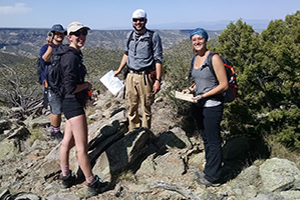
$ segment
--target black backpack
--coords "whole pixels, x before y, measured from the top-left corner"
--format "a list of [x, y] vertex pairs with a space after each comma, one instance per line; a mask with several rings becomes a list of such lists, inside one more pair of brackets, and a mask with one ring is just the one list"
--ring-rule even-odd
[[48, 66], [43, 64], [43, 61], [42, 63], [41, 58], [38, 58], [36, 61], [36, 65], [37, 73], [36, 73], [38, 80], [38, 84], [39, 82], [42, 86], [42, 84], [44, 85], [45, 83], [42, 83], [46, 80], [47, 72], [47, 68]]
[[62, 54], [55, 54], [52, 56], [52, 60], [50, 65], [48, 66], [47, 71], [47, 82], [49, 87], [54, 93], [54, 94], [60, 98], [64, 98], [65, 93], [65, 88], [63, 84], [63, 70], [60, 63], [61, 58]]
[[[224, 57], [220, 56], [220, 57], [222, 60], [223, 61], [227, 76], [228, 82], [228, 88], [223, 94], [223, 101], [224, 103], [228, 103], [233, 101], [237, 98], [237, 94], [238, 88], [236, 79], [237, 73], [237, 72], [234, 68], [232, 62], [228, 59]], [[208, 67], [215, 77], [217, 79], [212, 63], [212, 59], [213, 55], [218, 54], [215, 52], [210, 52], [207, 58]], [[194, 62], [196, 55], [194, 55], [191, 62], [191, 65], [189, 73], [189, 77], [191, 77], [192, 70], [194, 65]]]

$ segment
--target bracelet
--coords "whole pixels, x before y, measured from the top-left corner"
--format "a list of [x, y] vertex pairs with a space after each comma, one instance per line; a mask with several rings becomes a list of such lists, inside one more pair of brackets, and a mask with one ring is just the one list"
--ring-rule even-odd
[[160, 79], [156, 78], [157, 81], [160, 82], [161, 82], [161, 79], [159, 78]]
[[187, 91], [188, 89], [191, 94], [192, 92], [190, 88], [187, 88]]
[[202, 100], [200, 99], [204, 98], [202, 94], [201, 93], [200, 97], [196, 98], [195, 101]]

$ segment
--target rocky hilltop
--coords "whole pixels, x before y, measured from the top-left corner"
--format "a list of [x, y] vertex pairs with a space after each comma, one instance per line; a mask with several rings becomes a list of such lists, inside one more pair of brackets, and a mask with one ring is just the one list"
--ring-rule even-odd
[[[89, 128], [89, 157], [93, 166], [93, 172], [109, 185], [103, 193], [89, 199], [97, 199], [110, 200], [114, 199], [185, 200], [189, 199], [196, 200], [285, 200], [300, 199], [300, 171], [295, 164], [285, 159], [269, 158], [270, 149], [264, 141], [238, 136], [224, 142], [224, 162], [223, 179], [218, 187], [206, 187], [198, 184], [197, 180], [200, 170], [203, 170], [205, 163], [204, 151], [202, 141], [197, 134], [185, 132], [181, 127], [181, 119], [173, 119], [174, 114], [162, 92], [157, 95], [153, 108], [152, 130], [140, 129], [128, 133], [127, 127], [128, 126], [126, 107], [121, 93], [115, 97], [108, 91], [94, 92], [93, 98], [86, 112], [88, 116]], [[9, 117], [19, 109], [7, 110], [1, 108], [2, 113], [7, 112], [7, 119], [0, 121], [0, 168], [0, 191], [2, 199], [10, 194], [11, 198], [32, 200], [39, 199], [47, 200], [86, 199], [86, 184], [77, 162], [75, 149], [71, 152], [70, 163], [72, 171], [76, 173], [78, 182], [73, 187], [66, 189], [60, 189], [59, 142], [50, 140], [49, 127], [49, 110], [43, 110], [43, 115], [39, 116], [33, 114], [24, 121], [15, 120]], [[167, 83], [163, 83], [163, 90]]]
[[[38, 57], [39, 50], [45, 43], [47, 33], [50, 29], [18, 29], [0, 28], [0, 52], [7, 53], [32, 58]], [[122, 50], [124, 47], [126, 35], [130, 30], [90, 30], [88, 38], [85, 47], [97, 47], [106, 49], [117, 50]], [[156, 30], [160, 35], [162, 40], [163, 48], [169, 48], [177, 44], [183, 40], [189, 38], [190, 30]], [[222, 31], [208, 31], [210, 38], [216, 38]]]

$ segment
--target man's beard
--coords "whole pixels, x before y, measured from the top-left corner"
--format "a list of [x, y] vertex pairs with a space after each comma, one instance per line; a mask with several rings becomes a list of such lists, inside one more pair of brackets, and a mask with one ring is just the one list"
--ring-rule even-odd
[[133, 26], [133, 27], [136, 31], [140, 31], [144, 29], [145, 27], [145, 23], [139, 30], [135, 27], [137, 26]]

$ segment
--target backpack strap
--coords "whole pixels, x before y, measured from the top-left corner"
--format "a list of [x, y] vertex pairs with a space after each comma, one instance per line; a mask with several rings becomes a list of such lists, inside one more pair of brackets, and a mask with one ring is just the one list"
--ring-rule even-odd
[[127, 49], [129, 49], [129, 44], [132, 39], [133, 39], [133, 35], [134, 31], [132, 31], [129, 36], [127, 42]]
[[[148, 41], [151, 51], [152, 56], [154, 51], [152, 50], [154, 49], [153, 44], [153, 36], [155, 31], [154, 31], [147, 29], [148, 35], [149, 33], [149, 39]], [[129, 36], [127, 42], [127, 51], [129, 48], [129, 44], [132, 39], [133, 41], [133, 37], [134, 31], [132, 31]], [[155, 65], [153, 61], [153, 64], [150, 66], [148, 67], [155, 69]]]
[[[210, 51], [209, 55], [207, 56], [206, 61], [208, 65], [210, 70], [213, 74], [216, 78], [216, 75], [214, 71], [214, 69], [212, 63], [212, 59], [213, 55], [217, 54], [216, 52]], [[194, 60], [195, 62], [196, 55], [195, 55], [192, 57], [191, 64], [188, 78], [192, 77], [191, 76], [194, 65]]]
[[147, 29], [148, 32], [150, 37], [149, 38], [149, 46], [151, 46], [152, 48], [151, 47], [153, 53], [153, 40], [154, 31]]
[[189, 72], [188, 79], [189, 79], [193, 76], [191, 76], [194, 64], [194, 63], [196, 56], [195, 54], [192, 58]]
[[209, 55], [207, 57], [207, 63], [210, 70], [215, 77], [217, 79], [213, 66], [212, 61], [212, 57], [216, 54], [218, 54], [216, 52], [212, 51], [210, 51]]
[[[151, 46], [151, 49], [153, 53], [153, 39], [154, 31], [147, 29], [147, 31], [149, 34], [149, 46]], [[132, 31], [129, 36], [127, 42], [127, 49], [129, 49], [129, 44], [132, 39], [133, 41], [133, 37], [134, 31]]]

